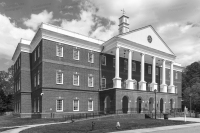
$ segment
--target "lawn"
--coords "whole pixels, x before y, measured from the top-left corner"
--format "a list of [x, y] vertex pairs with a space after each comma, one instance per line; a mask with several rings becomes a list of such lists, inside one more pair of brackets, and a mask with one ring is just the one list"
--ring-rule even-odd
[[[25, 130], [19, 133], [87, 133], [103, 133], [122, 130], [138, 129], [143, 128], [147, 128], [165, 126], [174, 125], [187, 124], [192, 122], [175, 121], [167, 120], [156, 119], [158, 120], [152, 119], [133, 119], [130, 117], [128, 118], [120, 117], [118, 118], [102, 118], [94, 120], [79, 121], [79, 122], [64, 124], [59, 124], [47, 126], [42, 126], [29, 129]], [[120, 122], [121, 128], [118, 130], [115, 128], [116, 124], [116, 122]], [[95, 126], [93, 131], [91, 131], [91, 124], [93, 122], [95, 122]]]

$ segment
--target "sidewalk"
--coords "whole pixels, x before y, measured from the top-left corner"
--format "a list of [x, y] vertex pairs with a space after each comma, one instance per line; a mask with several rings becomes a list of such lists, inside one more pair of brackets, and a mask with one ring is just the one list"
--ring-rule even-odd
[[[142, 129], [128, 130], [124, 131], [112, 132], [110, 133], [142, 133], [157, 132], [165, 131], [169, 132], [169, 130], [180, 129], [184, 130], [184, 128], [187, 128], [200, 127], [200, 118], [188, 118], [185, 120], [193, 122], [197, 122], [199, 123], [187, 124], [182, 125], [166, 126], [162, 127], [148, 128]], [[173, 118], [169, 118], [169, 120], [175, 120], [184, 121], [184, 117], [177, 117]]]

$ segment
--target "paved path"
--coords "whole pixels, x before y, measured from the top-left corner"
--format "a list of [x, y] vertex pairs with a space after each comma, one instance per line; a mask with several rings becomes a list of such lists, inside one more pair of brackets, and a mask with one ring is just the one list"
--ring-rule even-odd
[[[187, 118], [187, 121], [197, 122], [199, 123], [188, 124], [180, 125], [168, 126], [160, 127], [150, 128], [140, 129], [130, 130], [115, 132], [116, 133], [151, 133], [149, 132], [156, 133], [199, 133], [200, 131], [200, 118]], [[183, 120], [184, 122], [184, 118], [182, 117], [177, 117], [175, 118], [171, 118], [168, 120]], [[114, 133], [113, 131], [112, 133]]]

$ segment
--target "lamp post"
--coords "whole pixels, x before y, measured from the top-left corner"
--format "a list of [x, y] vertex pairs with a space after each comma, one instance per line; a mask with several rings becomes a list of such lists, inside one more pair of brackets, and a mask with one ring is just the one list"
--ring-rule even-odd
[[189, 96], [190, 100], [190, 118], [191, 116], [191, 98], [192, 94], [190, 92]]
[[157, 89], [154, 89], [155, 97], [155, 120], [156, 118], [156, 105], [157, 107], [156, 97]]

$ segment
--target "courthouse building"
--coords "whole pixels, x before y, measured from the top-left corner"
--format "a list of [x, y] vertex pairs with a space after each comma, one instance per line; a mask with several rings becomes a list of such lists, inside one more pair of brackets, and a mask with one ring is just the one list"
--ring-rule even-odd
[[[175, 62], [176, 56], [154, 29], [152, 25], [129, 31], [129, 18], [124, 13], [119, 19], [119, 34], [106, 41], [103, 41], [69, 31], [53, 25], [42, 23], [38, 29], [34, 37], [31, 41], [21, 39], [15, 51], [12, 59], [14, 62], [14, 111], [22, 117], [30, 117], [34, 115], [39, 115], [44, 118], [49, 116], [50, 113], [54, 113], [55, 117], [61, 117], [68, 114], [93, 112], [100, 111], [107, 113], [118, 111], [125, 113], [135, 112], [140, 113], [147, 113], [155, 111], [155, 106], [158, 112], [167, 112], [177, 108], [181, 108], [182, 80], [182, 69], [181, 65]], [[157, 91], [155, 101], [155, 89]]]

